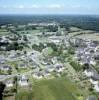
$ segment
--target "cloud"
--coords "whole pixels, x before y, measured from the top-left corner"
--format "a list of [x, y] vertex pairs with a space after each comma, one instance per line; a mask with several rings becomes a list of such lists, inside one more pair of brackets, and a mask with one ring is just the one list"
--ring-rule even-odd
[[51, 4], [53, 5], [48, 5], [47, 8], [63, 8], [64, 6], [65, 5], [55, 4]]
[[4, 5], [0, 6], [0, 8], [7, 8], [5, 9], [9, 8], [14, 9], [12, 8], [17, 9], [29, 9], [36, 8], [34, 9], [38, 8], [41, 9], [39, 8], [44, 9], [60, 9], [66, 7], [63, 5], [57, 4], [43, 5], [37, 5], [33, 4], [35, 5], [20, 5], [10, 6], [6, 5], [8, 6]]
[[32, 5], [28, 6], [22, 5], [17, 5], [19, 6], [12, 7], [10, 8], [14, 8], [18, 9], [16, 8], [23, 9], [29, 9], [36, 8], [40, 8], [40, 6], [38, 5]]
[[26, 7], [24, 5], [20, 5], [15, 8], [17, 8], [22, 9]]
[[40, 8], [40, 6], [38, 5], [33, 5], [29, 8]]

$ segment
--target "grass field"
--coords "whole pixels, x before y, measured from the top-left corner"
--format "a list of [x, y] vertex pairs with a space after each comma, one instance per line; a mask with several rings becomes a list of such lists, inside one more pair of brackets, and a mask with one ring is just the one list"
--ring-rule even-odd
[[[32, 93], [31, 92], [32, 97], [31, 98], [30, 94], [22, 93], [20, 93], [20, 98], [17, 100], [28, 100], [27, 98], [29, 97], [30, 98], [29, 100], [84, 100], [82, 99], [78, 99], [77, 96], [77, 95], [82, 94], [82, 91], [78, 89], [75, 85], [68, 80], [64, 78], [53, 78], [55, 79], [46, 80], [42, 80], [33, 82], [33, 86]], [[28, 97], [26, 97], [27, 94]]]

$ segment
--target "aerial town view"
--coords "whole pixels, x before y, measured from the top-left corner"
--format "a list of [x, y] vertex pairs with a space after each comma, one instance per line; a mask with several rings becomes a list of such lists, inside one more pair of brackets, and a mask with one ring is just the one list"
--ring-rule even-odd
[[72, 0], [66, 2], [66, 0], [56, 1], [58, 0], [45, 0], [41, 2], [41, 0], [14, 0], [16, 1], [10, 0], [0, 0], [0, 100], [99, 100], [99, 11], [98, 13], [99, 7], [99, 0], [90, 0], [90, 4], [88, 0], [75, 0], [75, 2]]

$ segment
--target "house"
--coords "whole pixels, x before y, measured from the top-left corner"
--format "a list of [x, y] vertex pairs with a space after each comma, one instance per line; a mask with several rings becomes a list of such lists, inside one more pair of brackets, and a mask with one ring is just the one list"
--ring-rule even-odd
[[3, 71], [8, 71], [12, 69], [10, 66], [5, 66], [7, 65], [3, 66], [0, 66], [0, 70]]
[[57, 57], [53, 57], [51, 60], [51, 61], [54, 65], [57, 61]]
[[89, 97], [85, 100], [97, 100], [96, 96], [92, 95], [91, 96], [87, 96]]
[[93, 59], [91, 59], [90, 62], [91, 65], [96, 65], [96, 61]]
[[5, 82], [7, 88], [15, 86], [14, 85], [14, 84], [13, 80], [9, 80]]
[[20, 63], [18, 66], [19, 69], [23, 69], [27, 68], [26, 64], [24, 63]]
[[48, 71], [51, 72], [53, 72], [55, 68], [54, 67], [53, 65], [48, 65], [46, 66]]
[[67, 48], [68, 46], [69, 48], [70, 44], [68, 39], [64, 39], [64, 43]]
[[42, 59], [41, 64], [45, 65], [49, 64], [45, 61], [43, 60]]
[[20, 76], [19, 79], [18, 84], [21, 86], [28, 86], [28, 78], [24, 75]]
[[37, 72], [33, 73], [33, 78], [40, 79], [44, 78], [43, 77], [43, 74], [40, 72]]
[[99, 80], [99, 75], [96, 71], [92, 77], [94, 80]]
[[95, 52], [99, 52], [99, 46], [96, 46], [95, 51]]
[[89, 62], [87, 58], [85, 57], [83, 57], [80, 62], [81, 65], [88, 64], [89, 64]]
[[98, 83], [94, 85], [94, 88], [96, 92], [99, 92], [99, 83]]
[[35, 69], [39, 66], [37, 65], [33, 62], [30, 62], [32, 63], [28, 63], [30, 64], [30, 68]]
[[92, 70], [88, 69], [87, 68], [84, 72], [84, 74], [88, 77], [89, 77], [93, 76], [94, 72]]
[[89, 48], [85, 48], [84, 51], [85, 54], [90, 54], [90, 49]]
[[95, 49], [97, 46], [95, 43], [91, 42], [87, 45], [87, 49], [88, 47], [89, 49], [94, 51], [95, 53]]
[[50, 36], [48, 39], [49, 41], [56, 44], [56, 45], [60, 45], [58, 44], [62, 41], [61, 37], [57, 36]]
[[64, 68], [62, 64], [55, 64], [55, 71], [58, 72], [62, 72]]
[[98, 84], [98, 81], [92, 78], [91, 78], [88, 80], [92, 83], [91, 84], [95, 85]]
[[43, 72], [43, 76], [46, 77], [50, 76], [51, 75], [49, 71], [45, 69]]
[[81, 56], [81, 59], [80, 64], [82, 65], [87, 64], [96, 65], [96, 61], [95, 61], [93, 57], [92, 59], [92, 56], [88, 54], [84, 54], [86, 55]]
[[94, 58], [96, 59], [94, 60], [99, 60], [99, 52], [95, 52]]
[[4, 56], [2, 55], [0, 55], [0, 64], [6, 63], [5, 62], [6, 60]]
[[85, 49], [80, 47], [81, 48], [77, 48], [76, 53], [79, 54], [83, 54], [85, 51]]

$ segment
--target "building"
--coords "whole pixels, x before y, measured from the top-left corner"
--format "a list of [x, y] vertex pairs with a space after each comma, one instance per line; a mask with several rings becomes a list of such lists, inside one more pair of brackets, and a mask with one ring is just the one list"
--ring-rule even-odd
[[29, 85], [28, 80], [28, 78], [24, 75], [20, 76], [19, 79], [18, 84], [21, 86], [28, 86]]
[[14, 85], [14, 84], [13, 80], [9, 80], [5, 82], [7, 88], [15, 86]]
[[40, 72], [36, 72], [33, 74], [33, 78], [38, 79], [42, 79], [43, 78], [43, 74]]

